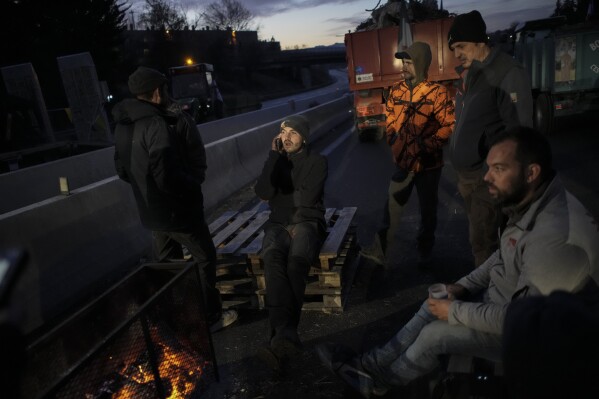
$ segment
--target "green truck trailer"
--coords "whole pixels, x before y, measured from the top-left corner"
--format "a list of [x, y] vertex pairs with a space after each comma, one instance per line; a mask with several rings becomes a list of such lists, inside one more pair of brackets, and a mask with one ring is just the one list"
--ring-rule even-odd
[[547, 135], [555, 129], [556, 121], [559, 117], [585, 113], [589, 114], [593, 111], [599, 111], [599, 25], [596, 21], [573, 25], [567, 25], [563, 16], [526, 22], [517, 29], [514, 46], [514, 56], [525, 66], [531, 78], [534, 101], [534, 126]]

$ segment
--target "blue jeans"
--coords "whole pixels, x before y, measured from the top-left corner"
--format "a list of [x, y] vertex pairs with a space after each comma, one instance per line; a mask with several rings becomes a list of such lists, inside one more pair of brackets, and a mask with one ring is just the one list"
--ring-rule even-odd
[[303, 222], [293, 225], [284, 226], [276, 223], [270, 223], [266, 226], [261, 255], [265, 265], [266, 299], [266, 306], [269, 312], [269, 320], [271, 327], [271, 335], [282, 334], [293, 340], [297, 340], [297, 328], [300, 317], [307, 277], [310, 267], [318, 256], [324, 237], [324, 232], [317, 222]]
[[438, 320], [429, 310], [425, 301], [420, 309], [408, 323], [389, 341], [381, 347], [372, 350], [361, 355], [362, 364], [364, 368], [373, 374], [376, 379], [389, 386], [396, 386], [405, 385], [411, 381], [432, 371], [439, 365], [438, 356], [444, 354], [459, 354], [479, 357], [495, 361], [501, 360], [501, 335], [481, 332], [459, 325], [451, 325], [446, 321]]

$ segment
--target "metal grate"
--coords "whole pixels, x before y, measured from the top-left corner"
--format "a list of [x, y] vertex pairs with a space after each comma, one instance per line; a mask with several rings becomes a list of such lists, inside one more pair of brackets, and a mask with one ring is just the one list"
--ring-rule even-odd
[[22, 396], [31, 398], [192, 398], [200, 396], [211, 382], [218, 379], [216, 363], [203, 305], [198, 271], [194, 263], [178, 264], [148, 264], [141, 267], [108, 292], [67, 320], [28, 348], [26, 374], [22, 381]]

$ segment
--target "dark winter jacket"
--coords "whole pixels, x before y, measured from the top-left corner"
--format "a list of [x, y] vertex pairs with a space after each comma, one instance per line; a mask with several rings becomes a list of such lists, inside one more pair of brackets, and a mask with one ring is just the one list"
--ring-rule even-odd
[[324, 228], [324, 207], [323, 203], [324, 187], [328, 172], [328, 168], [326, 158], [318, 154], [310, 154], [306, 148], [300, 152], [288, 156], [275, 151], [270, 151], [262, 171], [255, 186], [255, 191], [258, 197], [264, 200], [268, 200], [271, 211], [269, 221], [286, 225], [295, 224], [305, 221], [316, 221]]
[[450, 138], [449, 153], [450, 160], [455, 169], [459, 171], [473, 171], [481, 168], [488, 151], [488, 140], [501, 131], [517, 126], [525, 126], [532, 127], [532, 95], [530, 79], [522, 66], [508, 55], [495, 47], [483, 62], [473, 61], [470, 67], [466, 70], [461, 66], [455, 69], [461, 76], [457, 89], [455, 110], [456, 114], [456, 121], [454, 132]]
[[115, 166], [119, 177], [131, 184], [137, 203], [142, 224], [151, 230], [166, 231], [187, 231], [203, 221], [203, 199], [201, 185], [205, 179], [206, 159], [204, 146], [200, 135], [195, 125], [185, 114], [174, 114], [155, 104], [137, 99], [127, 99], [116, 105], [112, 112], [117, 124], [115, 132]]

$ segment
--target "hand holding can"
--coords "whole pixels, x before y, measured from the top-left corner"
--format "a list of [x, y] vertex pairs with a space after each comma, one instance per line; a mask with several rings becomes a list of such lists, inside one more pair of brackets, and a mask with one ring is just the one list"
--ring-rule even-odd
[[446, 299], [448, 298], [448, 294], [447, 289], [445, 284], [438, 283], [432, 285], [428, 287], [429, 296], [430, 298], [439, 299]]

